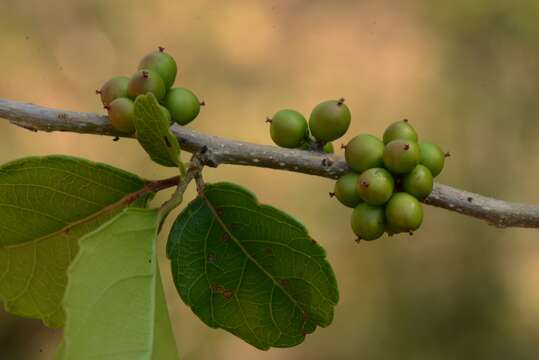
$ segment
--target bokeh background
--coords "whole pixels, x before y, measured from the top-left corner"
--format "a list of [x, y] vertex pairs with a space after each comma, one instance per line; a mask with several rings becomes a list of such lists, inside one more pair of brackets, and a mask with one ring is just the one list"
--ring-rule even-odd
[[[434, 141], [453, 154], [438, 181], [511, 201], [539, 203], [539, 4], [536, 0], [508, 1], [470, 0], [436, 1], [280, 1], [4, 0], [0, 2], [0, 97], [73, 110], [103, 112], [94, 90], [112, 75], [130, 75], [141, 57], [161, 44], [176, 58], [180, 68], [177, 84], [192, 88], [207, 104], [198, 119], [188, 126], [207, 133], [264, 144], [271, 143], [265, 117], [288, 106], [307, 114], [321, 100], [345, 97], [354, 117], [344, 142], [362, 131], [380, 135], [390, 122], [408, 117], [423, 139]], [[182, 359], [535, 359], [539, 358], [539, 231], [522, 229], [497, 229], [480, 221], [428, 206], [424, 226], [412, 237], [404, 235], [356, 245], [349, 224], [350, 211], [327, 196], [334, 184], [327, 179], [266, 169], [226, 166], [207, 170], [206, 179], [234, 181], [254, 191], [262, 200], [297, 216], [326, 249], [340, 285], [341, 298], [331, 327], [319, 329], [298, 347], [260, 352], [228, 333], [205, 327], [179, 299], [170, 280], [168, 263], [161, 251], [168, 302]], [[153, 164], [134, 140], [112, 142], [110, 137], [61, 133], [31, 133], [0, 120], [0, 162], [5, 162], [25, 156], [65, 153], [109, 163], [153, 179], [169, 176], [171, 171]], [[0, 359], [49, 359], [62, 335], [33, 320], [21, 319], [0, 311]], [[185, 198], [195, 196], [191, 188]]]

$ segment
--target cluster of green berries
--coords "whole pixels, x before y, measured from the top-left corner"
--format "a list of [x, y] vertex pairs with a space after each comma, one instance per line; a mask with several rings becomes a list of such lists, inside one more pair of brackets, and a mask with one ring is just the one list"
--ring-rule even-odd
[[266, 120], [270, 123], [270, 134], [273, 141], [279, 146], [287, 148], [311, 149], [313, 146], [318, 148], [327, 153], [333, 153], [334, 149], [331, 141], [338, 139], [345, 134], [349, 127], [351, 120], [351, 114], [343, 99], [325, 101], [319, 104], [312, 110], [308, 123], [303, 115], [295, 110], [287, 109], [281, 110], [275, 113], [273, 117]]
[[130, 78], [123, 76], [114, 77], [105, 83], [96, 93], [100, 95], [102, 103], [107, 111], [113, 127], [119, 131], [130, 134], [134, 132], [134, 102], [139, 95], [152, 93], [160, 103], [161, 109], [168, 119], [181, 125], [186, 125], [197, 117], [200, 111], [201, 103], [193, 92], [187, 88], [173, 87], [177, 73], [177, 65], [174, 59], [168, 54], [164, 52], [164, 48], [160, 47], [157, 51], [152, 52], [143, 57], [139, 64], [138, 69]]
[[343, 204], [354, 209], [351, 218], [352, 229], [359, 239], [374, 240], [386, 233], [390, 235], [406, 232], [411, 233], [419, 228], [423, 220], [423, 210], [420, 202], [430, 194], [433, 188], [433, 178], [440, 174], [444, 166], [446, 154], [437, 145], [426, 142], [418, 142], [417, 133], [407, 120], [392, 123], [384, 132], [383, 141], [369, 134], [362, 134], [352, 138], [345, 146], [345, 159], [352, 172], [343, 175], [335, 184], [333, 195]]

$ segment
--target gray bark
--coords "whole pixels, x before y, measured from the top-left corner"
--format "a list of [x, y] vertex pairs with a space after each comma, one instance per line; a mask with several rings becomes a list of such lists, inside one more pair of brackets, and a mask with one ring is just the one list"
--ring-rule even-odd
[[[206, 165], [214, 167], [223, 164], [229, 164], [262, 167], [303, 173], [335, 179], [350, 170], [342, 157], [316, 152], [281, 148], [228, 139], [204, 134], [176, 124], [171, 129], [179, 140], [183, 150], [190, 152], [201, 152]], [[457, 189], [443, 184], [435, 183], [433, 192], [425, 199], [424, 203], [484, 220], [493, 225], [500, 227], [514, 227], [539, 228], [539, 206], [508, 202]], [[34, 131], [62, 131], [123, 137], [127, 136], [112, 128], [106, 116], [96, 114], [59, 110], [10, 100], [0, 99], [0, 117], [8, 120], [15, 125]]]

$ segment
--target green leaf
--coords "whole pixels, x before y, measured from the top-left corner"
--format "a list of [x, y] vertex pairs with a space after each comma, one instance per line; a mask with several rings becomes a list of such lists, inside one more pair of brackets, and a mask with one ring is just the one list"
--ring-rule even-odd
[[304, 226], [285, 213], [267, 205], [260, 205], [254, 195], [240, 186], [228, 183], [218, 183], [205, 186], [204, 194], [193, 201], [177, 218], [170, 233], [167, 245], [167, 255], [171, 259], [172, 273], [176, 287], [183, 301], [210, 327], [226, 329], [259, 349], [294, 346], [302, 342], [307, 334], [313, 332], [317, 326], [325, 327], [332, 322], [334, 307], [338, 301], [338, 291], [334, 274], [326, 259], [325, 251], [310, 238]]
[[139, 209], [129, 208], [110, 221], [80, 240], [80, 251], [68, 270], [69, 280], [64, 300], [67, 318], [64, 336], [63, 359], [152, 359], [159, 360], [178, 359], [177, 351], [167, 310], [156, 258], [156, 242], [159, 223], [159, 212], [154, 209]]
[[135, 102], [135, 119], [134, 123], [136, 130], [136, 136], [139, 142], [145, 150], [150, 156], [152, 160], [161, 165], [171, 167], [178, 167], [180, 163], [179, 159], [180, 151], [180, 147], [177, 138], [170, 132], [170, 120], [163, 112], [156, 98], [151, 92], [146, 95], [139, 95]]
[[[67, 156], [27, 157], [0, 167], [0, 298], [4, 301], [6, 310], [16, 315], [41, 319], [49, 327], [61, 327], [65, 321], [61, 303], [67, 279], [66, 270], [78, 250], [78, 239], [111, 218], [129, 204], [121, 199], [144, 188], [145, 181], [136, 176], [110, 166]], [[152, 194], [148, 193], [132, 205], [143, 206]]]

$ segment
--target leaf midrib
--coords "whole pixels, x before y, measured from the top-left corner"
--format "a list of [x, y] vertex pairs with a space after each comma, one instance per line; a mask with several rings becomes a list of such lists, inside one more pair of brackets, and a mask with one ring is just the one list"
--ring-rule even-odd
[[36, 244], [40, 242], [63, 233], [67, 234], [71, 229], [89, 222], [100, 216], [118, 209], [124, 205], [128, 205], [143, 196], [153, 191], [151, 187], [147, 185], [134, 192], [128, 193], [119, 200], [104, 207], [98, 211], [93, 213], [88, 216], [73, 222], [61, 221], [68, 224], [67, 225], [51, 233], [32, 240], [12, 245], [7, 245], [1, 247], [5, 248], [15, 248], [23, 246], [27, 246], [30, 244]]
[[201, 196], [205, 202], [215, 218], [219, 224], [227, 234], [240, 249], [249, 260], [273, 282], [274, 286], [278, 287], [286, 296], [292, 303], [296, 307], [302, 312], [300, 313], [305, 313], [304, 309], [300, 305], [284, 287], [280, 284], [278, 280], [262, 266], [255, 259], [247, 250], [228, 228], [227, 226], [220, 217], [215, 209], [209, 200], [204, 193]]

